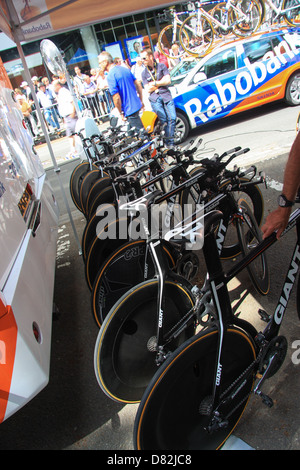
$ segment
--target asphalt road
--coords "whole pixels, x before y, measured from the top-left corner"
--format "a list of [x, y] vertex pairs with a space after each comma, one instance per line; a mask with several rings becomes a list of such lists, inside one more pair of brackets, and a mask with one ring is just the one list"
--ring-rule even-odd
[[[98, 330], [91, 313], [90, 293], [85, 280], [82, 257], [78, 254], [78, 244], [63, 201], [58, 176], [52, 170], [50, 161], [47, 172], [57, 197], [61, 212], [57, 257], [57, 263], [54, 299], [59, 311], [58, 319], [53, 322], [51, 369], [49, 385], [30, 403], [0, 426], [0, 449], [13, 450], [22, 449], [31, 450], [132, 450], [132, 431], [137, 405], [124, 405], [111, 401], [100, 389], [95, 378], [93, 366], [93, 352]], [[251, 151], [238, 165], [257, 164], [258, 169], [266, 172], [269, 189], [262, 188], [265, 202], [265, 215], [274, 208], [281, 186], [287, 154], [295, 135], [294, 125], [298, 112], [298, 108], [287, 108], [281, 105], [271, 106], [202, 129], [203, 149], [206, 154], [222, 151], [237, 145], [250, 147]], [[296, 312], [295, 293], [293, 293], [281, 331], [287, 337], [289, 344], [288, 354], [280, 372], [266, 383], [263, 391], [270, 394], [274, 401], [274, 408], [268, 409], [257, 396], [251, 398], [250, 404], [233, 434], [252, 448], [259, 450], [300, 450], [300, 419], [298, 394], [300, 387], [300, 367], [293, 359], [295, 341], [300, 340], [300, 323]], [[294, 240], [292, 233], [270, 249], [268, 255], [271, 277], [271, 290], [267, 297], [261, 297], [255, 292], [245, 274], [232, 285], [231, 294], [235, 309], [259, 325], [257, 309], [261, 307], [271, 313], [275, 306]], [[86, 221], [73, 205], [69, 196], [68, 185], [71, 172], [78, 161], [67, 161], [61, 156], [59, 177], [68, 199], [76, 233], [79, 241]], [[66, 142], [55, 142], [56, 156], [65, 151]], [[38, 149], [44, 161], [47, 156], [46, 149]], [[201, 133], [193, 131], [192, 137]]]

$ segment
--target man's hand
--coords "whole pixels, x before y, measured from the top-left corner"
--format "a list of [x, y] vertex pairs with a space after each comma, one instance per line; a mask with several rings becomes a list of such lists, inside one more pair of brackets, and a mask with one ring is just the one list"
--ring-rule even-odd
[[265, 224], [262, 226], [263, 238], [264, 239], [270, 235], [277, 230], [276, 236], [278, 240], [286, 227], [291, 213], [291, 208], [285, 208], [279, 207], [276, 209], [267, 216]]
[[150, 82], [149, 81], [147, 88], [148, 93], [150, 93], [155, 92], [158, 88], [158, 86], [156, 86], [154, 81]]

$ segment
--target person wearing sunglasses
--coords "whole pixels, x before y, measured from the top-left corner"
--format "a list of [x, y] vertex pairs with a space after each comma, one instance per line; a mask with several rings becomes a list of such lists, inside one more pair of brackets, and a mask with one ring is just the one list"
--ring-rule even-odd
[[165, 125], [166, 146], [170, 148], [174, 147], [174, 135], [176, 123], [176, 112], [174, 102], [169, 87], [171, 83], [171, 78], [168, 69], [164, 63], [157, 63], [150, 48], [142, 52], [141, 57], [145, 66], [145, 68], [142, 74], [142, 81], [145, 88], [149, 95], [149, 99], [152, 109], [157, 115], [162, 125]]

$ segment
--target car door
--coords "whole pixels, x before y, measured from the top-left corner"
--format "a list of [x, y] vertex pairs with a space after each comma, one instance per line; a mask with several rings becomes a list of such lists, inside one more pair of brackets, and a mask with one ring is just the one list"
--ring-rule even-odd
[[207, 122], [221, 117], [229, 113], [236, 100], [236, 94], [234, 84], [237, 71], [237, 58], [235, 45], [215, 53], [202, 62], [201, 66], [194, 75], [190, 83], [189, 90], [174, 99], [176, 107], [181, 108], [187, 115], [192, 128]]
[[274, 52], [272, 40], [270, 37], [263, 37], [241, 44], [242, 51], [240, 55], [241, 59], [241, 66], [239, 69], [238, 85], [242, 99], [239, 104], [237, 110], [242, 110], [251, 108], [262, 104], [266, 98], [270, 98], [276, 94], [276, 90], [277, 82], [271, 79], [275, 76], [274, 66], [270, 66], [270, 61], [274, 61]]
[[240, 111], [258, 106], [279, 99], [284, 98], [286, 85], [288, 80], [291, 75], [299, 66], [299, 40], [297, 32], [293, 35], [284, 30], [282, 35], [277, 33], [261, 37], [241, 44], [242, 49], [240, 56], [242, 62], [239, 71], [239, 82], [241, 90], [244, 90], [244, 100], [240, 102], [237, 110]]

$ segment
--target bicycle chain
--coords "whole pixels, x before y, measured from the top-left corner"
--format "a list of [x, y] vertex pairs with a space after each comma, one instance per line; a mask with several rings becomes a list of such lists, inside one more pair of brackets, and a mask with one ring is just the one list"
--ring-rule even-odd
[[[254, 370], [255, 365], [258, 365], [261, 359], [262, 353], [262, 348], [261, 348], [255, 360], [241, 373], [239, 377], [237, 377], [233, 383], [229, 385], [225, 391], [221, 394], [220, 399], [221, 400], [234, 386], [241, 380], [243, 376], [248, 374], [253, 367]], [[248, 393], [247, 393], [245, 397], [241, 399], [237, 405], [226, 415], [225, 420], [229, 418], [241, 405], [251, 394], [252, 390]], [[216, 409], [217, 412], [218, 407], [222, 405], [222, 403], [220, 403]]]

